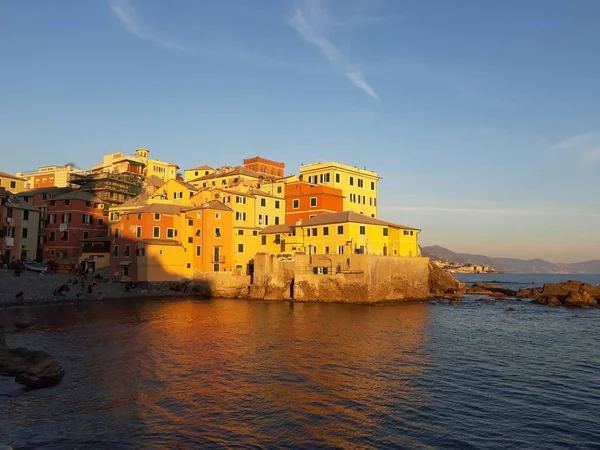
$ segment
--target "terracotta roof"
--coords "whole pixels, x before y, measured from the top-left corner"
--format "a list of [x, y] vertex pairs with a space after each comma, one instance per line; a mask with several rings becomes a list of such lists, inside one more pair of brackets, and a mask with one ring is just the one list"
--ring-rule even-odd
[[187, 212], [188, 211], [193, 211], [201, 209], [214, 209], [226, 211], [234, 211], [229, 207], [221, 202], [216, 200], [211, 200], [213, 201], [206, 202], [200, 205], [195, 206], [184, 210]]
[[207, 175], [191, 180], [192, 182], [197, 181], [201, 181], [219, 178], [227, 176], [241, 175], [250, 176], [256, 178], [264, 178], [264, 175], [243, 166], [236, 166], [234, 169], [227, 172], [216, 172], [212, 174]]
[[179, 246], [181, 245], [180, 241], [164, 239], [144, 239], [140, 242], [142, 242], [148, 245], [164, 245], [175, 246]]
[[207, 165], [202, 165], [200, 166], [194, 167], [189, 169], [185, 169], [188, 171], [193, 170], [214, 170], [213, 168]]
[[132, 198], [121, 204], [113, 208], [110, 208], [116, 210], [121, 208], [136, 207], [140, 207], [146, 205], [148, 200], [151, 198], [151, 194], [146, 192]]
[[200, 189], [182, 180], [177, 180], [177, 179], [173, 181], [175, 181], [188, 189], [193, 191], [196, 192]]
[[278, 225], [274, 225], [268, 226], [259, 231], [259, 234], [273, 234], [288, 233], [292, 233], [294, 230], [294, 226], [290, 225], [282, 224]]
[[153, 186], [158, 188], [164, 185], [165, 183], [161, 178], [155, 175], [151, 175], [146, 178], [146, 185]]
[[303, 222], [301, 226], [305, 227], [350, 222], [386, 226], [403, 229], [412, 230], [419, 230], [416, 228], [410, 227], [385, 221], [351, 211], [345, 211], [343, 212], [317, 215]]
[[22, 197], [31, 196], [40, 194], [44, 194], [61, 195], [72, 191], [75, 189], [68, 187], [42, 187], [20, 192], [17, 196]]
[[24, 178], [18, 177], [14, 175], [12, 175], [8, 173], [2, 172], [0, 170], [0, 177], [2, 177], [14, 179], [22, 181], [26, 181], [26, 179]]
[[136, 209], [130, 210], [125, 212], [125, 214], [152, 213], [172, 215], [180, 214], [183, 208], [181, 205], [177, 205], [160, 203], [151, 203]]
[[103, 203], [103, 201], [89, 192], [84, 190], [79, 189], [54, 197], [53, 196], [53, 200], [82, 200], [99, 203]]

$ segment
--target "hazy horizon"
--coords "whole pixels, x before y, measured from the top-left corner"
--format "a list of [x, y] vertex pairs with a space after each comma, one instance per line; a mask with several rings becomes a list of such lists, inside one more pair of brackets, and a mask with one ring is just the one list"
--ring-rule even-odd
[[589, 0], [574, 2], [483, 2], [473, 0], [451, 3], [440, 0], [409, 3], [386, 0], [312, 1], [308, 0], [224, 1], [109, 0], [40, 2], [24, 0], [0, 4], [0, 49], [5, 67], [0, 76], [4, 90], [0, 104], [0, 171], [13, 173], [71, 161], [86, 169], [101, 161], [102, 154], [147, 147], [155, 158], [173, 161], [183, 169], [199, 164], [216, 166], [241, 164], [243, 158], [257, 155], [286, 162], [286, 173], [297, 173], [300, 164], [330, 160], [372, 169], [380, 173], [380, 218], [421, 228], [421, 246], [440, 245], [457, 252], [574, 263], [600, 258], [600, 93], [597, 86], [600, 48], [600, 2]]

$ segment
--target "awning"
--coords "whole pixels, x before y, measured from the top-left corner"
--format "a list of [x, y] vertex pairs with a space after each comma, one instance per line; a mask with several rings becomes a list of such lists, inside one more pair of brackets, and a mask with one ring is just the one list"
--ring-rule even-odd
[[129, 161], [129, 164], [133, 166], [140, 166], [142, 167], [146, 165], [142, 163], [137, 161]]

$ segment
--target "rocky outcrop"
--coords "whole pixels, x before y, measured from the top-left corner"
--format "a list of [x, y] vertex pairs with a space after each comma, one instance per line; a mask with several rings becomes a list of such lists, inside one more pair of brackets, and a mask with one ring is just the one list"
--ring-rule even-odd
[[467, 286], [453, 277], [450, 273], [434, 264], [430, 262], [429, 265], [429, 272], [428, 279], [430, 292], [436, 297], [451, 296], [463, 296], [467, 289]]
[[64, 371], [56, 359], [46, 352], [30, 350], [25, 348], [7, 348], [3, 335], [0, 330], [0, 375], [14, 377], [16, 382], [22, 384], [28, 389], [37, 389], [51, 387], [60, 383], [64, 375]]
[[[489, 295], [497, 297], [503, 296], [508, 297], [514, 297], [517, 292], [507, 288], [492, 284], [479, 283], [475, 283], [472, 288], [467, 291], [470, 295], [471, 293], [479, 295]], [[481, 291], [485, 292], [489, 292], [491, 294], [482, 294]], [[474, 290], [477, 292], [470, 292]]]
[[520, 289], [517, 293], [517, 298], [533, 298], [532, 303], [553, 306], [557, 306], [562, 305], [566, 306], [587, 307], [598, 306], [600, 297], [600, 286], [593, 286], [589, 284], [578, 281], [568, 281], [560, 283], [546, 283], [543, 288], [530, 288]]

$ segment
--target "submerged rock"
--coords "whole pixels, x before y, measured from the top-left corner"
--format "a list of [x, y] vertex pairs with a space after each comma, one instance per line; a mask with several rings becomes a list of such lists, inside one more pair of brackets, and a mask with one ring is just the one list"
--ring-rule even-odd
[[517, 310], [511, 307], [510, 306], [507, 310], [506, 308], [506, 312], [514, 312]]
[[23, 385], [28, 389], [37, 389], [51, 387], [60, 383], [65, 374], [64, 370], [53, 356], [43, 351], [36, 351], [23, 348], [7, 348], [3, 334], [0, 332], [0, 375], [14, 377], [16, 382]]

